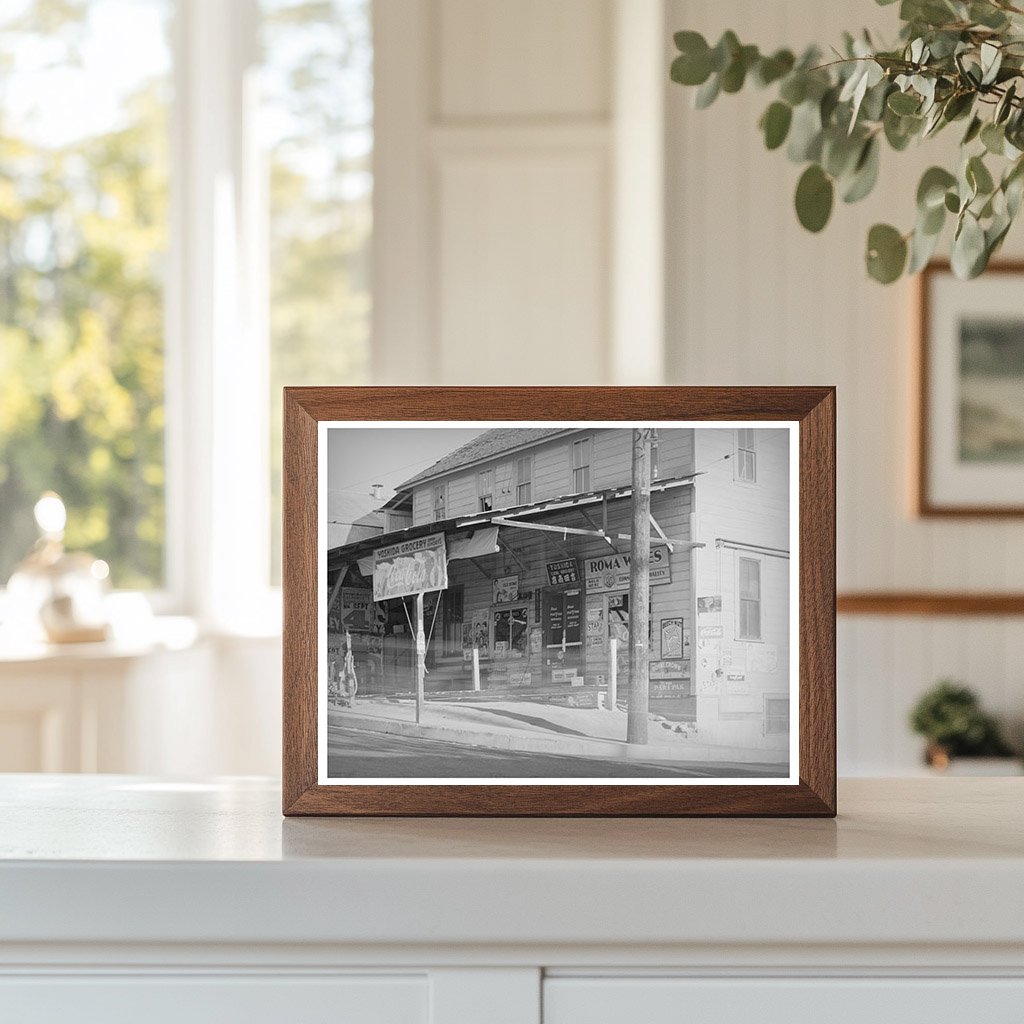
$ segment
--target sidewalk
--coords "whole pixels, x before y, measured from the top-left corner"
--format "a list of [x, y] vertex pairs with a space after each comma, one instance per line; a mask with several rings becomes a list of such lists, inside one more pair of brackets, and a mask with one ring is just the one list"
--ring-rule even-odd
[[626, 711], [570, 708], [533, 702], [502, 700], [475, 704], [426, 703], [420, 724], [415, 722], [415, 702], [375, 697], [357, 699], [355, 708], [329, 708], [328, 717], [332, 726], [507, 750], [651, 762], [666, 761], [702, 764], [729, 762], [765, 764], [774, 752], [701, 743], [693, 725], [664, 724], [652, 715], [648, 745], [626, 744]]

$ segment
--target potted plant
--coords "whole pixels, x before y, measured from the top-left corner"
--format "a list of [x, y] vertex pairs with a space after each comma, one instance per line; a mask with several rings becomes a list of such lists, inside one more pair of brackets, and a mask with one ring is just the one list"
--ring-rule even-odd
[[[705, 109], [721, 94], [735, 93], [750, 83], [776, 93], [758, 123], [768, 150], [784, 147], [790, 161], [806, 166], [796, 186], [795, 205], [799, 221], [808, 231], [819, 232], [829, 220], [836, 196], [849, 204], [865, 198], [878, 181], [882, 146], [901, 152], [914, 140], [926, 139], [956, 124], [962, 132], [957, 165], [931, 167], [924, 173], [917, 190], [913, 224], [907, 231], [887, 224], [874, 224], [867, 236], [866, 268], [883, 285], [924, 268], [934, 253], [945, 226], [952, 221], [951, 269], [962, 279], [978, 276], [1002, 243], [1024, 199], [1024, 2], [1020, 0], [901, 0], [898, 42], [879, 46], [866, 31], [856, 37], [848, 32], [827, 51], [812, 46], [800, 56], [787, 49], [764, 53], [727, 30], [713, 46], [697, 31], [676, 32], [678, 55], [671, 65], [672, 80], [695, 89], [695, 106]], [[883, 7], [896, 0], [875, 0]]]
[[[926, 738], [925, 761], [932, 767], [941, 771], [948, 770], [955, 759], [966, 758], [1004, 759], [1013, 757], [1014, 753], [1004, 738], [996, 721], [981, 709], [978, 697], [970, 688], [951, 680], [942, 680], [922, 696], [910, 715], [910, 723], [914, 731]], [[1009, 774], [1005, 760], [998, 766], [1004, 774]]]

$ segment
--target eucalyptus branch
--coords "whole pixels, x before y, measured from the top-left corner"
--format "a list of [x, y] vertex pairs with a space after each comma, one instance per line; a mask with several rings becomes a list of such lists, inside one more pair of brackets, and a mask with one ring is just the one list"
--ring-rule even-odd
[[[902, 24], [896, 49], [875, 48], [866, 32], [860, 40], [846, 34], [843, 49], [831, 48], [837, 59], [824, 62], [815, 47], [798, 58], [788, 49], [766, 54], [727, 31], [713, 47], [699, 33], [683, 31], [674, 36], [679, 53], [672, 65], [671, 78], [683, 85], [696, 87], [696, 106], [706, 109], [723, 93], [739, 92], [749, 81], [777, 92], [758, 122], [768, 150], [784, 148], [790, 160], [804, 166], [794, 197], [799, 223], [812, 232], [823, 230], [831, 216], [837, 194], [846, 203], [858, 202], [872, 192], [880, 172], [879, 152], [884, 143], [899, 152], [960, 120], [964, 126], [959, 164], [956, 168], [930, 167], [917, 188], [914, 227], [906, 232], [878, 223], [868, 233], [866, 265], [869, 274], [884, 284], [923, 268], [932, 257], [948, 220], [955, 222], [951, 265], [961, 278], [979, 275], [1001, 245], [1024, 200], [1024, 26], [1012, 19], [1024, 11], [1009, 0], [990, 0], [989, 5], [965, 0], [901, 0], [899, 13]], [[875, 0], [885, 7], [895, 0]]]

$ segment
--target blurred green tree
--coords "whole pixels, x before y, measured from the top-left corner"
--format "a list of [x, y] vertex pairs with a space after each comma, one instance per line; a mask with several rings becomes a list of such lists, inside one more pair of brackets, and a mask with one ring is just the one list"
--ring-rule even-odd
[[[164, 364], [160, 262], [166, 247], [167, 203], [167, 81], [159, 74], [139, 82], [127, 97], [114, 126], [69, 138], [55, 128], [26, 131], [25, 122], [35, 114], [23, 98], [44, 73], [82, 67], [81, 45], [88, 31], [89, 3], [34, 0], [0, 23], [0, 582], [4, 581], [36, 537], [30, 509], [44, 489], [58, 490], [68, 506], [67, 546], [91, 551], [109, 562], [115, 586], [156, 587], [164, 580]], [[59, 93], [37, 102], [62, 103]]]

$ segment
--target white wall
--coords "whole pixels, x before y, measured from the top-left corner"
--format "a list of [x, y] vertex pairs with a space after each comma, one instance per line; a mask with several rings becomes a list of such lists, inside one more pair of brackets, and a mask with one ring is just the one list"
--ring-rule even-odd
[[[879, 192], [854, 207], [838, 204], [831, 225], [814, 237], [797, 224], [790, 197], [801, 169], [763, 148], [755, 123], [771, 97], [757, 89], [719, 98], [708, 111], [692, 110], [690, 90], [667, 85], [667, 379], [672, 384], [835, 384], [838, 388], [839, 590], [1024, 590], [1024, 524], [1020, 520], [931, 522], [914, 519], [909, 510], [911, 459], [913, 284], [907, 280], [886, 289], [868, 280], [861, 265], [865, 234], [871, 224], [882, 219], [910, 228], [917, 180], [924, 167], [943, 158], [956, 133], [900, 155], [885, 151]], [[906, 728], [907, 713], [921, 691], [944, 674], [965, 679], [1018, 729], [1024, 716], [1024, 621], [1017, 619], [842, 618], [839, 623], [839, 767], [845, 774], [896, 774], [915, 767], [921, 746]], [[770, 4], [744, 0], [668, 0], [668, 29], [693, 28], [716, 40], [725, 27], [765, 47], [837, 41], [843, 28], [889, 26], [875, 38], [894, 38], [895, 8], [878, 9], [868, 0], [778, 0]], [[1024, 247], [1019, 229], [1008, 239], [1006, 254], [1020, 255]]]
[[[660, 174], [662, 84], [658, 66], [664, 31], [661, 0], [379, 0], [375, 7], [376, 81], [374, 374], [381, 383], [496, 384], [500, 383], [595, 384], [628, 374], [636, 382], [657, 382], [663, 336], [660, 292], [661, 194], [632, 187], [633, 173]], [[645, 57], [623, 78], [617, 48], [624, 37]], [[618, 263], [615, 257], [629, 238], [629, 259]]]
[[[379, 383], [568, 383], [835, 384], [839, 389], [839, 578], [841, 590], [1024, 590], [1024, 526], [1018, 522], [923, 522], [909, 514], [913, 284], [877, 287], [863, 273], [862, 253], [869, 224], [886, 219], [908, 227], [918, 175], [956, 139], [939, 139], [905, 154], [884, 153], [881, 187], [857, 207], [840, 204], [826, 232], [811, 237], [796, 223], [791, 198], [799, 170], [780, 153], [764, 152], [755, 123], [769, 96], [757, 90], [721, 97], [709, 111], [693, 111], [690, 92], [667, 82], [672, 30], [690, 26], [715, 39], [725, 27], [766, 46], [836, 41], [842, 28], [883, 27], [878, 38], [894, 37], [895, 12], [866, 0], [716, 0], [378, 0], [378, 167], [376, 372]], [[1019, 730], [1024, 722], [1024, 622], [1018, 619], [841, 618], [839, 626], [840, 769], [847, 774], [905, 772], [916, 766], [918, 743], [905, 726], [907, 711], [921, 691], [943, 674], [964, 678]], [[1024, 252], [1019, 230], [1008, 242], [1007, 254]], [[408, 79], [403, 83], [387, 70], [399, 59]]]

